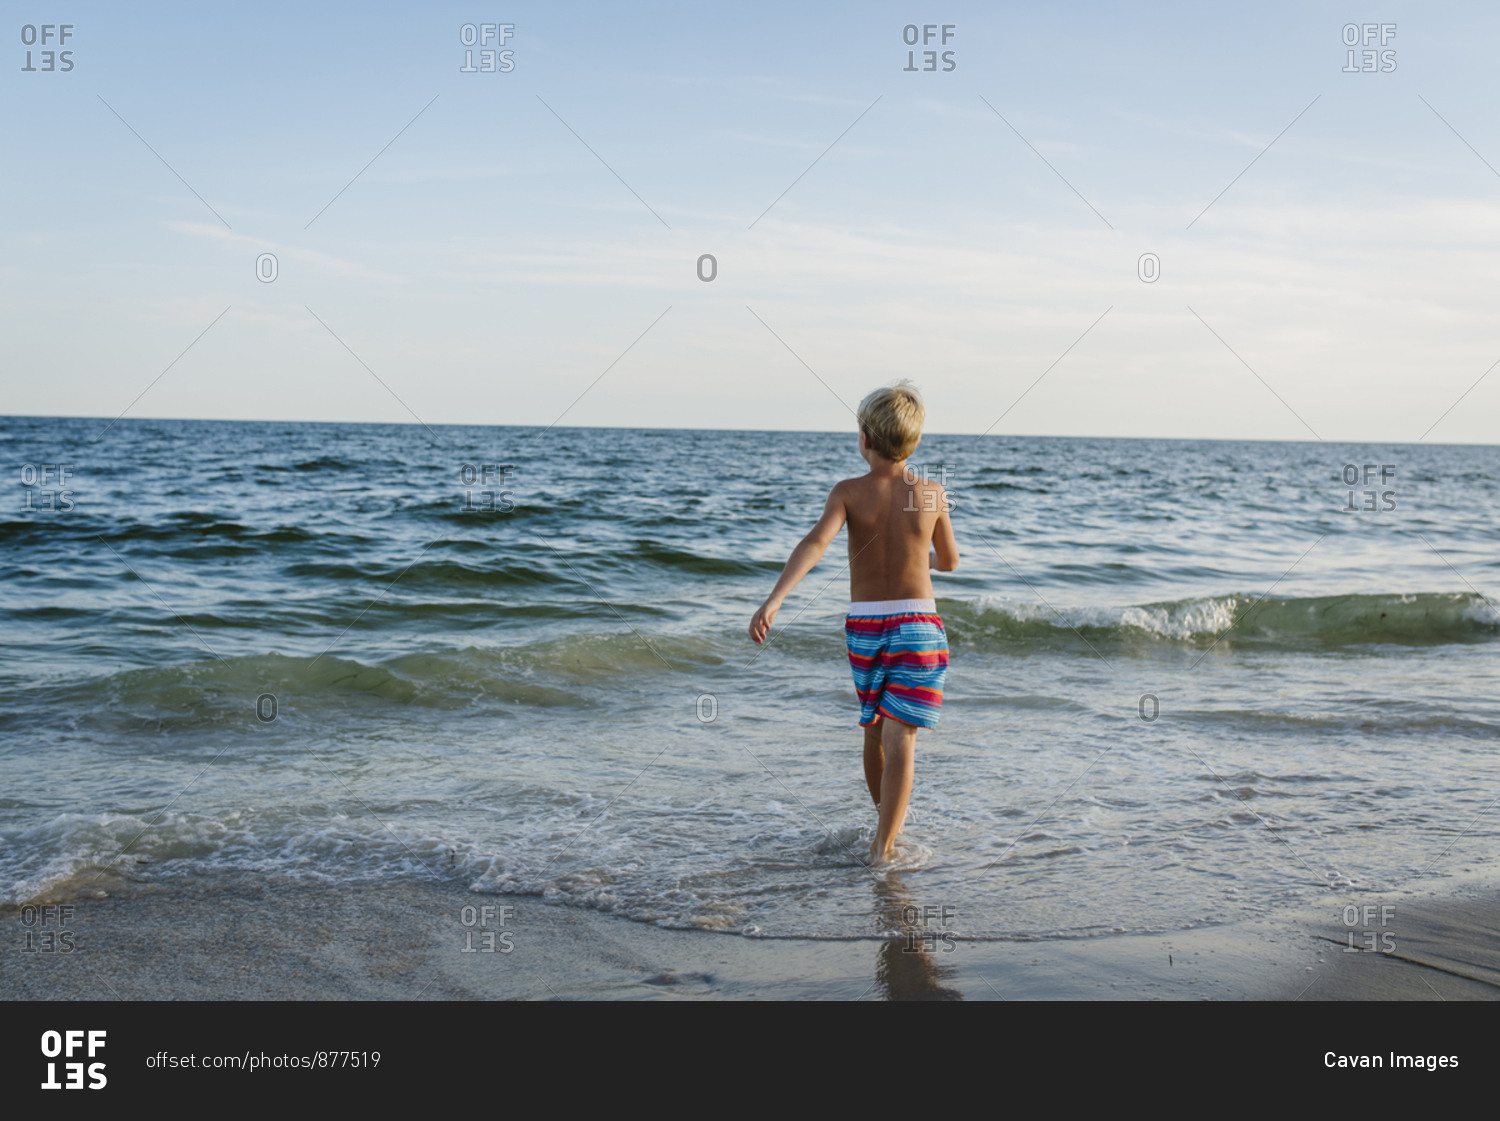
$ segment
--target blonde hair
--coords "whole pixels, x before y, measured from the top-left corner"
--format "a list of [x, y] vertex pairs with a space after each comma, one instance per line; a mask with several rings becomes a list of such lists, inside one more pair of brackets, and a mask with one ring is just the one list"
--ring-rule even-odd
[[915, 451], [920, 441], [926, 409], [915, 386], [903, 378], [890, 386], [871, 391], [860, 403], [857, 414], [861, 429], [866, 435], [872, 450], [895, 463], [906, 459]]

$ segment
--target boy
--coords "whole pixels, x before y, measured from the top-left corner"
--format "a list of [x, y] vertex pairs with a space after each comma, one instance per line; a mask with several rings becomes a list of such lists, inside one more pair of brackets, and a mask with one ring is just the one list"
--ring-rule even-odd
[[846, 621], [846, 640], [864, 727], [864, 767], [867, 784], [880, 816], [870, 851], [873, 866], [890, 861], [905, 817], [913, 779], [916, 728], [937, 725], [948, 655], [945, 631], [936, 610], [929, 570], [953, 571], [960, 560], [943, 486], [908, 474], [905, 462], [919, 444], [926, 409], [909, 381], [869, 393], [859, 406], [859, 451], [870, 467], [866, 475], [841, 481], [832, 488], [820, 520], [794, 550], [774, 588], [749, 625], [752, 639], [763, 642], [786, 595], [816, 564], [844, 524], [848, 523], [852, 603]]

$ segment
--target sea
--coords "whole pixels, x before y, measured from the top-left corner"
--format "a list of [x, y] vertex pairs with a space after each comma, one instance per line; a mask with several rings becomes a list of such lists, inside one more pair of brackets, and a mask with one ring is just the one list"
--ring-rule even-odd
[[887, 938], [899, 913], [961, 939], [1021, 941], [1184, 930], [1500, 880], [1500, 615], [1500, 447], [928, 435], [909, 468], [948, 487], [961, 565], [933, 579], [952, 652], [940, 725], [919, 734], [911, 812], [892, 868], [866, 865], [876, 815], [863, 781], [858, 710], [841, 630], [850, 592], [843, 535], [788, 599], [765, 646], [750, 641], [747, 624], [837, 479], [863, 472], [854, 433], [715, 431], [6, 417], [0, 427], [10, 484], [0, 495], [0, 572], [6, 655], [0, 671], [0, 904], [52, 901], [241, 875], [351, 885], [423, 879], [489, 897], [523, 896], [666, 927], [762, 938]]

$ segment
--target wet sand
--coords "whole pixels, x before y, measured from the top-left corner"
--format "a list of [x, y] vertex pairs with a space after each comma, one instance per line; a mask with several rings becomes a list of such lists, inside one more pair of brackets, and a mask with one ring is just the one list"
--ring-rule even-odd
[[900, 939], [835, 941], [761, 939], [691, 930], [671, 930], [525, 897], [484, 895], [421, 882], [336, 887], [240, 874], [226, 881], [115, 885], [108, 897], [72, 901], [70, 954], [42, 937], [60, 921], [7, 906], [0, 917], [9, 933], [0, 967], [0, 997], [12, 1000], [265, 1000], [792, 999], [876, 1000], [1201, 999], [1227, 1000], [1494, 999], [1500, 996], [1500, 900], [1483, 896], [1397, 902], [1396, 910], [1350, 928], [1333, 913], [1304, 920], [1208, 927], [1173, 935], [1131, 934], [1018, 942], [967, 942], [915, 931]]
[[1377, 903], [1364, 910], [1357, 902], [1335, 921], [1310, 924], [1307, 932], [1323, 959], [1302, 983], [1271, 995], [1300, 1000], [1500, 1000], [1500, 899], [1483, 895], [1395, 901], [1387, 910]]

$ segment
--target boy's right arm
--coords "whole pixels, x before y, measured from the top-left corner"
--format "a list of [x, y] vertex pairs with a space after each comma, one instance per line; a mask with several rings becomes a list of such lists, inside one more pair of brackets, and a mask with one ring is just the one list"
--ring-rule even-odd
[[752, 618], [749, 629], [750, 636], [758, 643], [763, 642], [786, 595], [816, 564], [845, 523], [847, 514], [840, 485], [835, 485], [829, 495], [822, 515], [814, 527], [795, 548], [771, 593]]

